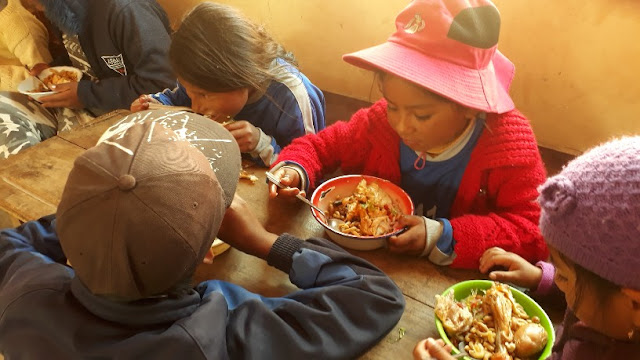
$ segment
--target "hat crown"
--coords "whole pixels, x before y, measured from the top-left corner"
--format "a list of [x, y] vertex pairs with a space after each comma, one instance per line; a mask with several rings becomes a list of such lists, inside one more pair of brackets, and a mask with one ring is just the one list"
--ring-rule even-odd
[[396, 18], [396, 32], [390, 36], [389, 41], [412, 48], [429, 56], [457, 64], [472, 69], [482, 69], [488, 66], [495, 53], [498, 42], [500, 27], [500, 16], [498, 10], [490, 1], [484, 0], [461, 1], [457, 0], [436, 1], [432, 0], [417, 0], [410, 3]]
[[501, 114], [513, 110], [515, 106], [508, 93], [515, 71], [514, 65], [497, 49], [500, 27], [500, 15], [495, 6], [489, 0], [414, 0], [396, 17], [396, 30], [385, 43], [342, 56], [344, 60], [356, 66], [375, 71], [380, 71], [397, 76], [461, 105], [482, 111]]
[[[239, 149], [230, 133], [213, 121], [191, 114], [144, 113], [126, 118], [107, 131], [98, 144], [81, 155], [76, 161], [67, 181], [57, 213], [57, 230], [63, 249], [83, 284], [93, 293], [132, 300], [163, 293], [192, 274], [196, 266], [200, 263], [215, 237], [222, 220], [226, 206], [235, 191], [240, 163]], [[180, 129], [199, 133], [188, 138], [180, 135]], [[219, 155], [227, 161], [213, 160], [204, 153]], [[235, 179], [235, 183], [225, 184], [220, 182], [220, 178]], [[217, 173], [210, 166], [217, 163]], [[188, 121], [181, 125], [176, 119]]]
[[635, 274], [640, 265], [640, 219], [640, 137], [630, 137], [613, 141], [594, 148], [572, 161], [557, 175], [549, 179], [540, 188], [539, 202], [542, 210], [540, 222], [541, 231], [547, 242], [578, 264], [598, 275], [618, 285], [640, 289], [640, 278]]

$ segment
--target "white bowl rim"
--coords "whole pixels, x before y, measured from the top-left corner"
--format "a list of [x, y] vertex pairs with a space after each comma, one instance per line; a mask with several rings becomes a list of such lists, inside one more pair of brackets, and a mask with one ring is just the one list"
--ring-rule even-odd
[[[41, 74], [46, 71], [50, 71], [50, 69], [59, 70], [65, 70], [72, 71], [77, 73], [79, 77], [78, 82], [82, 78], [83, 74], [81, 70], [72, 66], [54, 66], [45, 69], [41, 71]], [[35, 92], [20, 90], [17, 91], [21, 93], [27, 95], [32, 95], [40, 97], [47, 95], [55, 94], [55, 91]], [[21, 81], [19, 85], [31, 78], [38, 78], [31, 74], [30, 76]]]

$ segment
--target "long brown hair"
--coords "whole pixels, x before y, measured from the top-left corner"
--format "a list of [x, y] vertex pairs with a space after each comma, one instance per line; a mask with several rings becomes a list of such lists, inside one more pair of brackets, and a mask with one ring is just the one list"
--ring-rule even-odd
[[263, 27], [254, 23], [233, 7], [210, 2], [203, 2], [194, 8], [187, 14], [178, 30], [174, 33], [169, 53], [170, 62], [176, 74], [190, 83], [204, 90], [212, 92], [224, 92], [244, 88], [264, 92], [272, 80], [277, 79], [270, 69], [273, 61], [277, 58], [283, 58], [292, 65], [296, 65], [293, 55], [289, 53], [269, 35]]

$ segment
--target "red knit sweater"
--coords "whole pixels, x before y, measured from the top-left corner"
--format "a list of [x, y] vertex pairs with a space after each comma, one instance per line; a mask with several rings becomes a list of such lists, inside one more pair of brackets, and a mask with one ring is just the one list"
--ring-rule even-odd
[[[536, 201], [538, 195], [537, 187], [544, 182], [546, 175], [533, 132], [526, 118], [519, 111], [515, 110], [504, 114], [488, 114], [485, 128], [472, 152], [450, 211], [450, 220], [456, 242], [454, 250], [457, 255], [452, 267], [477, 268], [481, 256], [486, 249], [497, 246], [518, 254], [532, 262], [547, 259], [548, 251], [538, 228], [540, 209]], [[339, 122], [314, 135], [309, 135], [296, 139], [279, 154], [278, 161], [293, 161], [301, 165], [308, 173], [311, 189], [315, 188], [323, 176], [340, 168], [344, 174], [367, 174], [387, 179], [397, 184], [401, 181], [399, 135], [388, 125], [385, 100], [380, 100], [370, 107], [356, 112], [349, 122]]]

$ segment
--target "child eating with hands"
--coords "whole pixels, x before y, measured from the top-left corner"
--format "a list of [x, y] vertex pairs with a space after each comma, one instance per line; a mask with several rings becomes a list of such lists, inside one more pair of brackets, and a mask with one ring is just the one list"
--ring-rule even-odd
[[560, 290], [564, 295], [568, 308], [551, 359], [628, 359], [640, 357], [640, 263], [637, 255], [640, 251], [640, 137], [631, 137], [613, 141], [595, 148], [569, 163], [559, 175], [549, 179], [541, 189], [540, 202], [542, 209], [540, 228], [551, 252], [551, 263], [539, 262], [534, 266], [517, 255], [498, 248], [490, 249], [481, 257], [480, 270], [485, 273], [495, 266], [505, 267], [507, 271], [491, 271], [488, 276], [493, 280], [509, 282], [532, 290], [534, 296], [543, 296]]
[[324, 113], [325, 107], [324, 95], [309, 79], [296, 68], [294, 56], [287, 52], [261, 27], [255, 24], [234, 8], [211, 2], [203, 2], [195, 7], [185, 18], [173, 37], [169, 53], [169, 60], [178, 78], [178, 87], [155, 94], [141, 96], [131, 104], [131, 111], [147, 110], [152, 102], [172, 106], [187, 106], [197, 112], [223, 124], [234, 136], [242, 152], [249, 154], [256, 162], [271, 165], [282, 147], [289, 144], [296, 137], [317, 132], [325, 127]]
[[[640, 265], [640, 259], [637, 255], [640, 251], [640, 137], [636, 136], [615, 140], [592, 149], [568, 164], [561, 173], [551, 178], [542, 186], [539, 201], [542, 208], [540, 228], [550, 250], [551, 263], [541, 261], [533, 265], [518, 255], [496, 247], [485, 251], [480, 260], [480, 271], [488, 274], [491, 280], [510, 283], [529, 289], [534, 297], [562, 294], [567, 305], [564, 321], [557, 331], [557, 338], [550, 360], [633, 359], [640, 358], [640, 279], [637, 275]], [[414, 351], [414, 359], [429, 359], [448, 360], [453, 359], [444, 343], [429, 338], [418, 343]], [[505, 270], [494, 270], [497, 266]]]
[[270, 196], [290, 196], [315, 188], [325, 175], [340, 169], [343, 173], [379, 176], [400, 185], [411, 197], [416, 207], [416, 216], [404, 216], [397, 226], [410, 228], [401, 235], [390, 237], [388, 243], [390, 251], [426, 257], [436, 264], [477, 269], [480, 256], [487, 249], [498, 245], [523, 256], [530, 262], [545, 259], [548, 253], [538, 229], [539, 207], [534, 201], [538, 194], [536, 188], [545, 180], [545, 172], [529, 122], [516, 108], [507, 91], [514, 74], [514, 65], [497, 50], [500, 16], [494, 5], [487, 0], [459, 1], [415, 0], [397, 16], [395, 33], [384, 44], [343, 56], [348, 63], [375, 72], [384, 98], [354, 114], [349, 122], [338, 122], [319, 133], [297, 139], [282, 151], [271, 170], [289, 189], [279, 189], [271, 185]]

